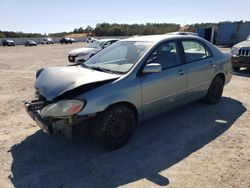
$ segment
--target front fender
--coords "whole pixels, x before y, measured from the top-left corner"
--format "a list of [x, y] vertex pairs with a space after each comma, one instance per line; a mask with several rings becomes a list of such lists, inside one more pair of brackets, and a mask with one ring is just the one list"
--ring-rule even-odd
[[111, 83], [108, 83], [104, 85], [90, 91], [77, 97], [81, 100], [85, 100], [86, 101], [86, 105], [84, 109], [76, 115], [83, 116], [98, 113], [103, 111], [109, 107], [110, 106], [114, 104], [122, 102], [126, 102], [130, 103], [136, 107], [139, 116], [142, 112], [142, 107], [141, 90], [140, 79], [138, 78], [139, 79], [128, 81], [127, 79], [115, 81]]

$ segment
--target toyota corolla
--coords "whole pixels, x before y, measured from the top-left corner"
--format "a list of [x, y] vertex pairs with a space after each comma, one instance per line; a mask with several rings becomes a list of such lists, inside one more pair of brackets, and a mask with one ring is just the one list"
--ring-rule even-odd
[[215, 104], [220, 101], [223, 91], [224, 86], [231, 81], [232, 73], [232, 68], [230, 55], [224, 54], [209, 42], [196, 36], [186, 35], [155, 35], [153, 36], [142, 36], [124, 39], [104, 49], [89, 59], [82, 65], [67, 67], [59, 67], [45, 68], [37, 71], [36, 77], [35, 88], [37, 98], [30, 102], [25, 102], [25, 107], [28, 113], [36, 122], [41, 129], [48, 133], [52, 134], [59, 131], [70, 137], [72, 128], [79, 126], [89, 126], [96, 141], [109, 149], [115, 149], [119, 148], [128, 142], [135, 128], [138, 121], [142, 121], [163, 112], [202, 98], [210, 104]]

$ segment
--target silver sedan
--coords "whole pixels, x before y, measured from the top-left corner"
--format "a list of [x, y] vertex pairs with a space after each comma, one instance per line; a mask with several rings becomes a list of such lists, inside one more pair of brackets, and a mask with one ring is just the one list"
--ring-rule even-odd
[[204, 98], [210, 104], [215, 104], [220, 101], [223, 91], [224, 85], [230, 82], [232, 75], [232, 68], [230, 55], [224, 54], [209, 42], [196, 36], [172, 35], [156, 35], [152, 36], [142, 36], [125, 39], [118, 42], [104, 49], [81, 65], [72, 67], [59, 67], [45, 68], [38, 71], [35, 86], [37, 99], [31, 102], [26, 102], [25, 107], [28, 113], [45, 132], [52, 133], [59, 130], [65, 134], [65, 136], [70, 137], [72, 128], [78, 126], [89, 126], [94, 137], [98, 142], [107, 148], [112, 149], [116, 149], [126, 144], [132, 135], [138, 121], [142, 121], [163, 112], [193, 101]]

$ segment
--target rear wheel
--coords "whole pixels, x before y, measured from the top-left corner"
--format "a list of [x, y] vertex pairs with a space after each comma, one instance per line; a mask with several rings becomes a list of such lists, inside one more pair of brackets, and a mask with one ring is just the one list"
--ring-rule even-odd
[[224, 81], [220, 76], [216, 76], [212, 82], [210, 86], [205, 99], [207, 103], [212, 104], [217, 104], [220, 100], [222, 96], [224, 85]]
[[129, 140], [132, 135], [133, 132], [136, 124], [136, 120], [134, 112], [132, 110], [125, 106], [116, 106], [109, 109], [107, 110], [97, 116], [93, 123], [92, 128], [92, 133], [96, 141], [107, 149], [114, 150], [119, 148], [126, 144]]

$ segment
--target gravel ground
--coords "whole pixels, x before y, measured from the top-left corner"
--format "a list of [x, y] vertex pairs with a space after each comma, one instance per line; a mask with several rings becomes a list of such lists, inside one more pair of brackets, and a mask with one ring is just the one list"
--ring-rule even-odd
[[250, 71], [242, 70], [234, 76], [231, 82], [225, 88], [223, 97], [220, 103], [214, 106], [206, 105], [201, 102], [192, 103], [153, 118], [139, 125], [131, 140], [125, 147], [113, 152], [106, 151], [92, 143], [91, 137], [80, 129], [74, 131], [74, 139], [66, 142], [61, 135], [49, 136], [41, 132], [34, 122], [26, 114], [22, 105], [23, 100], [32, 99], [34, 92], [33, 85], [36, 70], [43, 67], [52, 66], [64, 66], [68, 64], [67, 59], [68, 51], [84, 45], [79, 43], [71, 45], [61, 45], [57, 44], [32, 47], [17, 46], [13, 47], [0, 47], [0, 170], [0, 187], [61, 187], [115, 187], [119, 186], [126, 187], [154, 187], [158, 186], [177, 187], [250, 187], [250, 90]]

